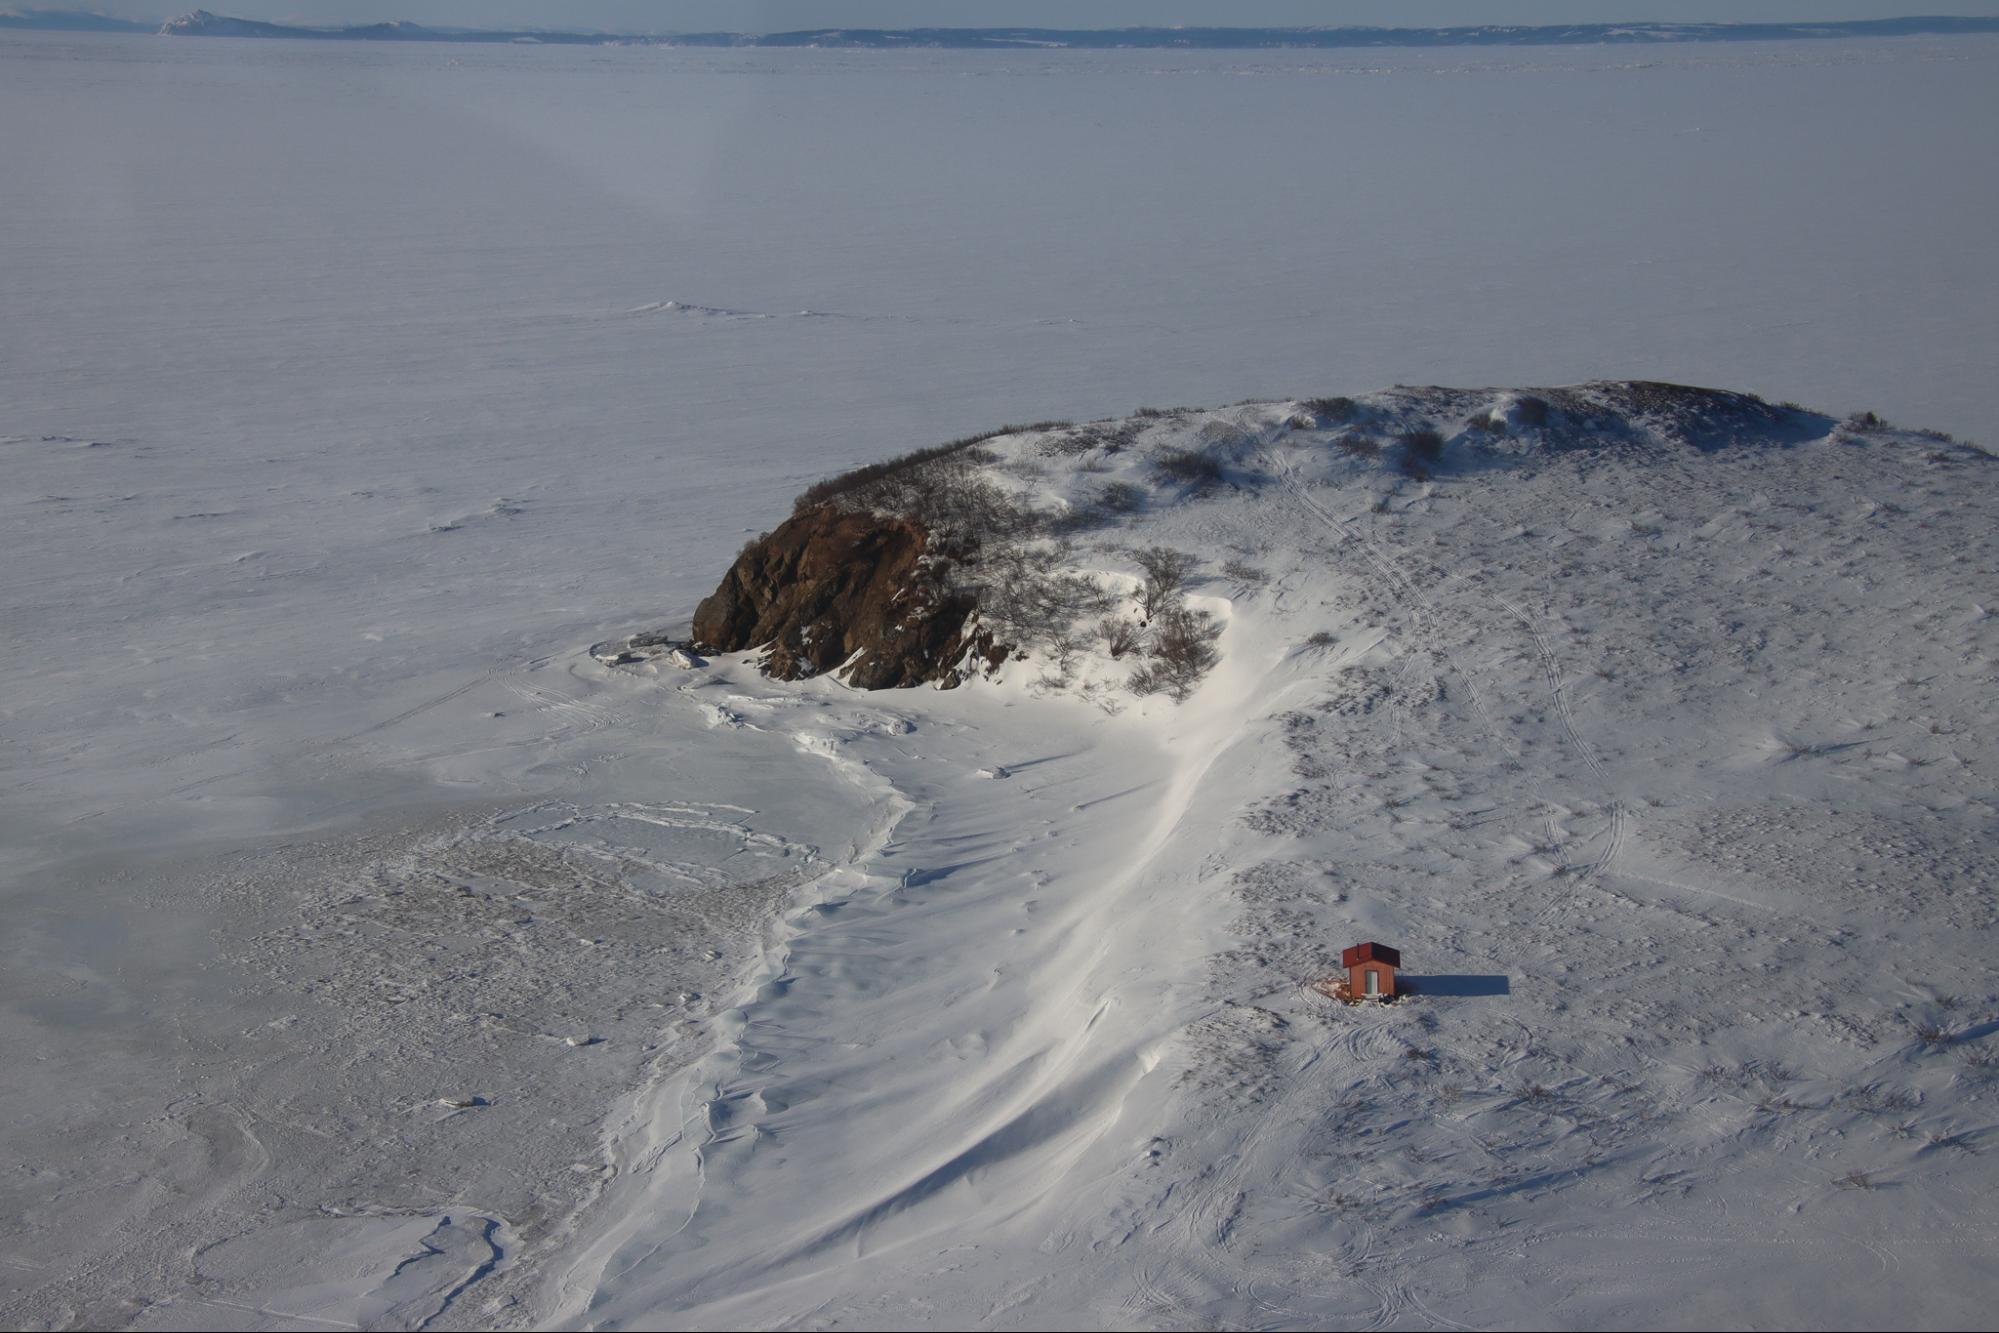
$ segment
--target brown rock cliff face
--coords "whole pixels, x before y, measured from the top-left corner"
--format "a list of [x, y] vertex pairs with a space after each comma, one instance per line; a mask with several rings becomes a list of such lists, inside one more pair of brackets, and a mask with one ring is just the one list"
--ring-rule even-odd
[[966, 637], [966, 625], [976, 605], [970, 595], [949, 590], [938, 575], [945, 553], [931, 550], [931, 534], [913, 521], [822, 506], [803, 511], [743, 550], [714, 594], [699, 604], [691, 632], [696, 645], [719, 653], [767, 648], [761, 669], [777, 679], [804, 679], [848, 664], [844, 679], [858, 688], [877, 689], [958, 682], [958, 666], [972, 648], [988, 666], [1006, 654], [983, 632]]

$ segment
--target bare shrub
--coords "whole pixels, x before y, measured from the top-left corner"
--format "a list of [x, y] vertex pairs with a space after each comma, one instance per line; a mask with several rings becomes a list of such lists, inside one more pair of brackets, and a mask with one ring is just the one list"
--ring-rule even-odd
[[1877, 1083], [1846, 1091], [1840, 1099], [1855, 1111], [1879, 1115], [1905, 1113], [1915, 1109], [1919, 1099], [1913, 1092], [1905, 1089], [1887, 1089]]
[[1874, 1186], [1870, 1173], [1857, 1169], [1835, 1180], [1834, 1184], [1839, 1188], [1849, 1190], [1871, 1190]]
[[989, 550], [979, 564], [977, 575], [980, 613], [1005, 637], [1021, 647], [1050, 643], [1069, 633], [1078, 619], [1107, 610], [1112, 598], [1089, 576], [1060, 570], [1071, 554], [1065, 543], [1010, 544]]
[[1307, 637], [1306, 646], [1320, 648], [1333, 646], [1337, 641], [1336, 636], [1330, 631], [1320, 630]]
[[1015, 434], [1036, 433], [1067, 429], [1073, 424], [1065, 420], [1049, 420], [1040, 422], [1010, 424], [936, 445], [918, 449], [827, 478], [810, 486], [794, 500], [794, 511], [801, 511], [843, 496], [862, 491], [888, 479], [928, 470], [928, 465], [949, 461], [966, 465], [993, 461], [991, 453], [976, 448], [989, 440]]
[[1232, 558], [1222, 565], [1222, 572], [1225, 577], [1241, 585], [1248, 586], [1258, 586], [1267, 581], [1267, 575], [1264, 570], [1238, 558]]
[[1380, 442], [1372, 437], [1362, 434], [1355, 433], [1343, 435], [1334, 441], [1335, 447], [1353, 456], [1363, 458], [1374, 458], [1380, 451]]
[[1216, 458], [1196, 450], [1175, 448], [1162, 451], [1153, 460], [1155, 466], [1167, 477], [1199, 489], [1205, 489], [1219, 483], [1224, 477], [1223, 467]]
[[994, 431], [920, 449], [827, 478], [810, 486], [794, 500], [794, 511], [801, 511], [862, 489], [878, 482], [963, 452], [1003, 432]]
[[1134, 441], [1141, 429], [1137, 422], [1113, 420], [1092, 422], [1070, 426], [1040, 443], [1040, 453], [1049, 456], [1063, 455], [1074, 456], [1100, 450], [1107, 454], [1115, 454]]
[[1132, 553], [1146, 578], [1140, 597], [1142, 614], [1148, 622], [1159, 612], [1178, 599], [1187, 577], [1193, 570], [1196, 561], [1190, 554], [1162, 546], [1152, 546]]
[[1096, 507], [1108, 513], [1126, 513], [1134, 511], [1143, 504], [1145, 493], [1140, 487], [1128, 482], [1116, 481], [1106, 483], [1095, 499]]
[[1105, 617], [1097, 626], [1098, 636], [1108, 654], [1114, 659], [1119, 659], [1138, 649], [1142, 641], [1142, 633], [1138, 624], [1124, 617]]
[[1320, 426], [1331, 426], [1345, 423], [1355, 415], [1358, 406], [1352, 398], [1343, 396], [1335, 396], [1309, 399], [1300, 405]]
[[1927, 1046], [1935, 1047], [1946, 1045], [1953, 1040], [1953, 1035], [1939, 1023], [1923, 1021], [1913, 1025], [1914, 1034], [1920, 1042]]
[[799, 512], [818, 506], [889, 514], [918, 522], [943, 539], [973, 546], [1026, 539], [1046, 529], [1051, 517], [1011, 497], [977, 471], [991, 457], [962, 441], [935, 449], [920, 451], [820, 482], [801, 495], [794, 506]]
[[1221, 632], [1212, 615], [1175, 602], [1160, 611], [1153, 635], [1150, 662], [1131, 678], [1131, 686], [1137, 694], [1166, 693], [1181, 703], [1187, 699], [1220, 658], [1216, 642]]
[[1441, 457], [1444, 439], [1436, 430], [1422, 429], [1402, 433], [1396, 438], [1403, 472], [1419, 479], [1427, 478], [1430, 469]]

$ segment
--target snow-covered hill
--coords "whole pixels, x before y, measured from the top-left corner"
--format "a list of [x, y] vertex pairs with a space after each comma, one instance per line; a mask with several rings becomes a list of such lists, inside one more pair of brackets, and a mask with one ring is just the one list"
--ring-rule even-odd
[[[1970, 1326], [1989, 1317], [1998, 1231], [1999, 990], [1991, 968], [1999, 862], [1993, 721], [1999, 677], [1992, 456], [1941, 437], [1667, 386], [1592, 385], [1515, 393], [1426, 390], [1160, 414], [986, 439], [971, 473], [1039, 512], [1069, 515], [1059, 546], [1031, 540], [1038, 567], [1090, 577], [1133, 619], [1141, 549], [1192, 556], [1183, 597], [1220, 627], [1220, 661], [1179, 701], [1126, 688], [1133, 666], [1078, 625], [959, 689], [854, 693], [831, 675], [789, 685], [762, 679], [750, 654], [664, 675], [664, 707], [775, 735], [870, 795], [883, 820], [853, 856], [809, 887], [705, 1060], [632, 1101], [607, 1141], [616, 1172], [530, 1306], [589, 1327]], [[1307, 988], [1364, 938], [1398, 945], [1418, 992], [1394, 1005], [1341, 1006]]]

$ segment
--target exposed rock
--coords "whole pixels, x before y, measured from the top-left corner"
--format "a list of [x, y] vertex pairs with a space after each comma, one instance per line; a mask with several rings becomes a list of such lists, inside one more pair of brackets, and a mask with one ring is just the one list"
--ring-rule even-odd
[[840, 668], [849, 684], [868, 689], [956, 683], [968, 651], [989, 666], [1003, 660], [1007, 650], [982, 631], [966, 632], [976, 604], [968, 593], [951, 589], [943, 576], [951, 555], [933, 549], [930, 531], [912, 520], [821, 506], [806, 509], [743, 549], [716, 592], [699, 605], [691, 627], [694, 644], [719, 653], [765, 648], [762, 670], [779, 679], [803, 679]]

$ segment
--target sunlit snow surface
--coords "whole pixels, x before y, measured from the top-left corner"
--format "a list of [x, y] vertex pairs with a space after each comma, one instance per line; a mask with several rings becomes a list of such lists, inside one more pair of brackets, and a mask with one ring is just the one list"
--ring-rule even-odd
[[[1992, 438], [1998, 183], [1987, 167], [1999, 41], [1526, 53], [991, 55], [509, 50], [11, 37], [0, 41], [0, 526], [3, 1145], [0, 1313], [9, 1324], [474, 1326], [494, 1322], [1233, 1325], [1977, 1321], [1991, 1304], [1992, 774], [1991, 488], [1910, 455], [1829, 445], [1678, 470], [1528, 471], [1412, 489], [1327, 472], [1276, 411], [1202, 420], [1260, 440], [1262, 489], [1152, 533], [1201, 551], [1231, 657], [1186, 711], [1036, 698], [1030, 676], [945, 697], [770, 686], [744, 671], [637, 677], [590, 661], [592, 640], [684, 617], [740, 544], [819, 474], [1006, 420], [1429, 383], [1547, 384], [1630, 374], [1722, 385]], [[1394, 937], [1415, 970], [1513, 977], [1512, 993], [1346, 1015], [1292, 988], [1357, 931]], [[1272, 576], [1253, 588], [1217, 576], [1232, 555]]]

